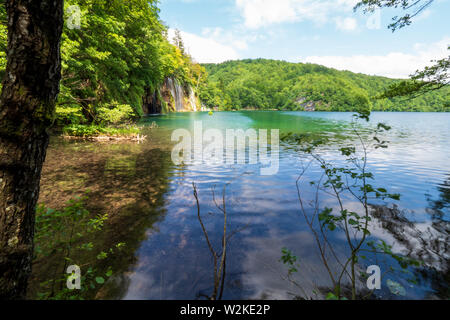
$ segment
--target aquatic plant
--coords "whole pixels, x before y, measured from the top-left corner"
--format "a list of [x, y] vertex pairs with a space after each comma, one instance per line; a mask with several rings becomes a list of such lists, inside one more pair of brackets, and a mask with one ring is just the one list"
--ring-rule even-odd
[[[108, 248], [99, 248], [92, 240], [101, 232], [108, 218], [108, 214], [93, 216], [84, 206], [88, 198], [87, 194], [70, 200], [62, 210], [49, 209], [43, 204], [39, 205], [37, 209], [35, 232], [35, 243], [34, 264], [40, 264], [49, 269], [47, 279], [39, 279], [40, 283], [36, 295], [30, 298], [49, 300], [80, 300], [92, 296], [113, 274], [112, 268], [104, 263], [107, 259], [116, 254], [124, 247], [126, 243], [116, 243]], [[77, 265], [81, 270], [80, 289], [71, 289], [67, 288], [67, 282], [77, 280], [75, 275], [67, 273], [68, 266]]]
[[[368, 155], [371, 150], [388, 148], [388, 141], [382, 140], [381, 135], [392, 128], [380, 122], [376, 127], [362, 134], [359, 123], [361, 119], [369, 121], [369, 113], [360, 113], [353, 116], [352, 127], [356, 142], [351, 142], [339, 149], [339, 153], [344, 157], [345, 166], [338, 166], [334, 163], [337, 157], [332, 161], [326, 159], [318, 150], [324, 141], [305, 142], [301, 140], [302, 145], [299, 151], [310, 159], [308, 165], [304, 166], [296, 182], [297, 191], [301, 212], [315, 240], [322, 263], [329, 276], [332, 290], [326, 294], [326, 299], [346, 299], [343, 288], [347, 282], [350, 286], [349, 298], [354, 299], [371, 297], [374, 289], [364, 296], [357, 290], [357, 282], [367, 280], [367, 274], [361, 271], [359, 263], [368, 258], [363, 254], [380, 254], [388, 256], [394, 259], [402, 269], [406, 270], [410, 266], [420, 266], [419, 261], [393, 252], [392, 247], [382, 240], [371, 238], [371, 228], [372, 216], [371, 201], [376, 199], [387, 200], [399, 200], [401, 195], [388, 192], [387, 188], [374, 185], [375, 181], [374, 175], [368, 171]], [[301, 289], [304, 297], [310, 298], [303, 287], [293, 280], [292, 274], [297, 273], [301, 266], [298, 262], [299, 258], [286, 248], [283, 247], [281, 261], [289, 267], [287, 279]], [[305, 174], [312, 165], [318, 165], [322, 172], [320, 180], [308, 182], [315, 189], [313, 198], [309, 203], [304, 195], [301, 184], [305, 179]], [[347, 249], [349, 253], [345, 258], [339, 257], [333, 243], [329, 240], [331, 232], [341, 231], [344, 235]], [[320, 197], [323, 193], [336, 202], [336, 209], [321, 205]], [[356, 211], [353, 204], [356, 200], [360, 209]], [[285, 139], [289, 139], [293, 143], [293, 135], [287, 135]], [[391, 265], [386, 272], [394, 271], [396, 269]], [[397, 287], [395, 292], [404, 292]], [[337, 270], [332, 266], [336, 264], [339, 266]]]

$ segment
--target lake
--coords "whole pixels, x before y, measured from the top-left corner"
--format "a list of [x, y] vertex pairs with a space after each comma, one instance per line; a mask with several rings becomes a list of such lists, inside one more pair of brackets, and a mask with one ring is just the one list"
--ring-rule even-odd
[[[123, 241], [126, 248], [109, 261], [114, 274], [96, 294], [97, 299], [206, 299], [214, 290], [214, 266], [212, 256], [198, 217], [192, 183], [196, 183], [202, 221], [212, 247], [220, 254], [223, 234], [222, 192], [227, 183], [225, 194], [228, 239], [222, 299], [294, 299], [302, 297], [323, 298], [331, 284], [320, 257], [315, 240], [300, 210], [296, 181], [309, 161], [292, 142], [280, 142], [277, 174], [261, 175], [261, 163], [211, 163], [203, 161], [175, 164], [170, 159], [175, 142], [170, 140], [173, 130], [183, 128], [192, 131], [197, 121], [202, 121], [203, 130], [214, 128], [223, 132], [227, 129], [278, 129], [281, 135], [291, 132], [315, 139], [326, 139], [326, 143], [316, 151], [322, 156], [340, 166], [344, 163], [337, 149], [357, 140], [351, 125], [352, 113], [263, 112], [246, 112], [180, 113], [145, 118], [141, 121], [148, 139], [142, 143], [103, 143], [68, 141], [58, 137], [52, 138], [42, 176], [40, 201], [52, 208], [60, 208], [70, 199], [89, 189], [88, 209], [94, 214], [110, 214], [101, 236], [94, 240], [101, 248]], [[449, 299], [449, 273], [450, 141], [450, 113], [372, 113], [370, 123], [360, 123], [361, 132], [381, 121], [393, 127], [382, 139], [389, 141], [389, 149], [378, 149], [368, 155], [368, 169], [375, 176], [375, 184], [401, 196], [400, 201], [374, 200], [372, 205], [393, 209], [397, 216], [380, 216], [373, 220], [371, 238], [385, 240], [395, 252], [419, 258], [425, 263], [421, 268], [398, 270], [384, 274], [381, 290], [375, 291], [375, 297], [383, 299]], [[362, 272], [369, 265], [379, 265], [383, 273], [396, 264], [393, 258], [368, 254], [365, 261], [360, 262]], [[297, 257], [298, 271], [287, 277], [288, 267], [280, 261], [283, 248], [287, 248]], [[339, 256], [347, 256], [344, 236], [337, 231], [329, 233], [329, 238]], [[48, 274], [46, 264], [36, 264], [33, 273], [34, 282], [43, 281]], [[321, 169], [313, 165], [305, 171], [304, 177], [307, 182], [320, 179]], [[301, 187], [302, 195], [314, 198], [315, 186], [305, 182]], [[322, 194], [319, 200], [322, 206], [334, 207], [332, 197]], [[392, 283], [401, 288], [400, 293], [393, 292]], [[348, 199], [348, 206], [354, 206], [353, 200]]]

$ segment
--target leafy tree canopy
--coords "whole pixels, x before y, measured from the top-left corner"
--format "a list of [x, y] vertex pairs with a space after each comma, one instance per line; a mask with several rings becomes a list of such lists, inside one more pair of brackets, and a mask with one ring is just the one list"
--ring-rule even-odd
[[[204, 71], [200, 65], [193, 62], [191, 57], [185, 53], [181, 37], [177, 38], [176, 46], [168, 41], [167, 28], [159, 18], [158, 0], [65, 0], [65, 25], [61, 42], [62, 70], [61, 90], [56, 110], [58, 123], [63, 124], [90, 122], [100, 122], [104, 120], [133, 118], [142, 114], [142, 99], [147, 89], [153, 91], [161, 85], [166, 77], [172, 77], [178, 79], [180, 83], [197, 87]], [[0, 6], [0, 73], [4, 73], [6, 61], [6, 14], [4, 6]], [[80, 26], [74, 28], [72, 16], [75, 11], [74, 6], [80, 13]], [[107, 114], [110, 109], [111, 115]]]

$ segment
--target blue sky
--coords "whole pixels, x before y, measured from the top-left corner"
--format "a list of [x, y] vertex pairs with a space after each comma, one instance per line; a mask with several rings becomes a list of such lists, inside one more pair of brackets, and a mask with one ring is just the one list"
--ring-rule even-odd
[[443, 58], [448, 55], [447, 47], [450, 43], [450, 0], [437, 0], [417, 17], [411, 26], [399, 30], [393, 33], [387, 27], [392, 17], [401, 11], [384, 9], [373, 15], [366, 15], [359, 11], [355, 13], [352, 9], [357, 0], [160, 0], [161, 18], [171, 29], [170, 36], [175, 28], [181, 30], [186, 47], [197, 62], [220, 62], [228, 60], [251, 58], [264, 58], [279, 59], [294, 62], [310, 62], [357, 72], [403, 78], [428, 64], [430, 60]]

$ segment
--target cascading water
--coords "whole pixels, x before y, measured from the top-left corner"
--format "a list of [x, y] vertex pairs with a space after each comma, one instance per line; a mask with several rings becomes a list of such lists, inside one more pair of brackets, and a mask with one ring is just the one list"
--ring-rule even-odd
[[[170, 93], [173, 99], [175, 111], [184, 111], [186, 110], [184, 101], [185, 95], [183, 87], [176, 79], [172, 78], [167, 78], [165, 85], [167, 89]], [[194, 91], [189, 87], [189, 103], [190, 107], [193, 111], [197, 111], [196, 99]]]
[[171, 95], [175, 102], [176, 104], [176, 93], [173, 79], [171, 78], [167, 78], [166, 82], [166, 86], [169, 91], [170, 91]]
[[175, 86], [175, 90], [176, 94], [175, 99], [175, 103], [176, 111], [183, 111], [184, 108], [183, 101], [184, 98], [183, 89], [176, 79], [174, 85]]
[[[165, 78], [165, 80], [163, 85], [157, 90], [151, 91], [148, 89], [142, 101], [142, 109], [145, 114], [158, 114], [164, 112], [169, 112], [174, 111], [178, 112], [189, 111], [197, 111], [197, 98], [193, 89], [189, 86], [187, 86], [188, 93], [179, 81], [171, 77]], [[168, 105], [169, 109], [166, 108]]]
[[198, 111], [197, 110], [196, 100], [194, 90], [193, 92], [192, 88], [189, 88], [189, 100], [191, 107], [194, 112]]

